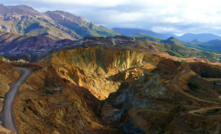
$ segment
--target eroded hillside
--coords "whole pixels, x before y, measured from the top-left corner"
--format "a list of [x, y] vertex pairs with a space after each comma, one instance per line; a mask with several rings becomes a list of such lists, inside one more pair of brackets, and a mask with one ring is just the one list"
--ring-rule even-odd
[[4, 58], [3, 56], [0, 56], [0, 133], [3, 134], [13, 134], [15, 133], [1, 126], [2, 124], [2, 113], [1, 113], [3, 110], [4, 106], [4, 102], [6, 95], [9, 91], [10, 89], [10, 85], [16, 81], [17, 81], [19, 77], [20, 77], [22, 72], [14, 67], [8, 63], [6, 63], [10, 60]]
[[[206, 95], [204, 88], [193, 90], [190, 79], [196, 79], [198, 82], [205, 78], [198, 77], [197, 71], [191, 68], [193, 63], [188, 62], [204, 62], [205, 65], [212, 66], [209, 61], [198, 59], [178, 58], [154, 52], [147, 52], [118, 49], [115, 47], [97, 47], [85, 48], [79, 47], [75, 49], [59, 51], [45, 58], [34, 64], [37, 67], [32, 68], [33, 72], [28, 78], [25, 84], [21, 86], [13, 108], [17, 126], [20, 133], [119, 133], [154, 133], [159, 134], [163, 133], [167, 134], [176, 133], [192, 133], [196, 134], [207, 133], [220, 133], [220, 104], [219, 89], [220, 85], [217, 84], [211, 95]], [[201, 86], [213, 87], [213, 82], [200, 82]], [[26, 65], [28, 68], [28, 64], [20, 64], [20, 66]], [[206, 90], [207, 94], [210, 90]]]
[[14, 83], [21, 75], [21, 71], [17, 69], [8, 63], [3, 61], [7, 61], [8, 60], [3, 57], [0, 57], [0, 79], [1, 77], [0, 84], [0, 112], [2, 112], [4, 105], [3, 103], [7, 93], [10, 89], [10, 84]]

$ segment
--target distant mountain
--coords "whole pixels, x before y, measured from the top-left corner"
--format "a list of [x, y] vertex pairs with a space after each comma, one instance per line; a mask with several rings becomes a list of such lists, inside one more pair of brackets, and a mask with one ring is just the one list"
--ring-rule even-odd
[[69, 29], [76, 32], [76, 33], [82, 37], [93, 37], [91, 36], [100, 37], [113, 37], [120, 34], [112, 30], [106, 28], [102, 26], [98, 26], [91, 22], [80, 16], [77, 16], [73, 14], [67, 12], [61, 11], [49, 11], [43, 14], [49, 16], [52, 20], [56, 22], [56, 23], [68, 28]]
[[197, 39], [192, 40], [192, 42], [199, 43], [203, 43], [204, 41], [198, 38], [195, 38]]
[[102, 26], [98, 26], [87, 20], [82, 17], [66, 12], [60, 11], [49, 11], [45, 13], [41, 13], [37, 11], [30, 7], [22, 5], [23, 6], [5, 6], [1, 4], [0, 7], [0, 30], [10, 32], [24, 34], [39, 36], [45, 36], [50, 37], [54, 39], [80, 39], [84, 37], [92, 37], [90, 36], [104, 37], [120, 35], [120, 34], [112, 30], [106, 28]]
[[171, 37], [173, 37], [178, 38], [179, 36], [174, 35], [176, 34], [168, 33], [164, 33], [161, 35], [165, 35], [163, 36], [167, 37], [167, 39]]
[[[116, 49], [123, 50], [144, 51], [155, 52], [160, 52], [158, 51], [166, 52], [173, 56], [184, 57], [193, 57], [206, 58], [212, 61], [219, 61], [221, 56], [213, 53], [200, 51], [196, 50], [192, 50], [184, 46], [188, 45], [188, 44], [177, 39], [173, 37], [166, 40], [162, 40], [158, 38], [143, 34], [139, 33], [136, 36], [138, 37], [131, 37], [117, 36], [113, 38], [93, 37], [86, 37], [82, 39], [75, 41], [67, 39], [59, 40], [54, 40], [48, 37], [36, 36], [24, 35], [12, 33], [4, 32], [0, 32], [0, 54], [11, 60], [15, 60], [24, 59], [28, 61], [35, 62], [47, 56], [60, 50], [74, 49], [80, 46], [84, 48], [91, 47], [96, 47], [98, 46], [107, 48], [112, 46]], [[137, 36], [155, 40], [154, 42], [141, 39]]]
[[[120, 33], [124, 35], [136, 35], [137, 33], [141, 33], [156, 37], [162, 39], [167, 39], [171, 37], [173, 37], [179, 40], [187, 42], [192, 42], [194, 40], [195, 43], [200, 43], [210, 41], [210, 40], [221, 39], [221, 36], [218, 36], [214, 34], [207, 33], [197, 34], [187, 33], [181, 36], [177, 36], [171, 33], [164, 33], [162, 34], [156, 33], [150, 30], [137, 29], [129, 28], [115, 28], [111, 29], [113, 30]], [[143, 37], [142, 35], [141, 37]], [[196, 39], [198, 40], [195, 40]]]
[[26, 57], [18, 57], [17, 54], [19, 55], [28, 54], [33, 54], [35, 53], [37, 55], [43, 52], [59, 48], [71, 42], [73, 42], [73, 40], [65, 39], [57, 41], [52, 39], [48, 37], [36, 36], [24, 35], [12, 33], [2, 32], [0, 32], [0, 55], [4, 55], [6, 56], [10, 55], [12, 60], [18, 60], [19, 58], [23, 58], [27, 60], [31, 61], [31, 59], [35, 59], [36, 61], [37, 57], [36, 56], [34, 57], [24, 56]]
[[177, 39], [173, 37], [171, 37], [166, 40], [161, 41], [161, 43], [165, 43], [174, 45], [183, 46], [183, 48], [186, 44], [186, 43]]
[[221, 37], [213, 34], [208, 33], [198, 34], [186, 33], [188, 34], [185, 34], [181, 36], [177, 36], [176, 38], [180, 39], [178, 40], [186, 41], [190, 42], [197, 38], [199, 39], [207, 42], [208, 41], [217, 39], [221, 39]]
[[157, 38], [166, 39], [167, 39], [167, 36], [165, 36], [161, 34], [156, 33], [150, 30], [135, 29], [131, 28], [114, 28], [111, 30], [113, 30], [124, 35], [133, 35], [138, 33], [142, 33], [157, 37]]
[[[195, 50], [200, 50], [212, 52], [217, 52], [221, 53], [221, 40], [218, 39], [205, 42], [198, 38], [195, 39], [190, 42], [188, 42], [182, 41], [174, 37], [171, 37], [165, 40], [149, 35], [142, 33], [138, 33], [134, 35], [130, 35], [129, 37], [134, 37], [138, 38], [152, 41], [162, 43], [173, 45], [180, 46], [184, 48], [189, 48]], [[173, 52], [171, 52], [170, 50], [167, 52], [173, 55], [177, 50], [174, 49], [178, 47], [174, 47]], [[206, 52], [202, 52], [206, 55], [209, 55], [209, 57], [212, 57], [211, 54], [207, 54]], [[181, 56], [179, 55], [180, 53], [183, 57], [184, 56], [181, 51], [178, 55], [177, 53], [176, 56]], [[183, 49], [180, 50], [183, 51]], [[185, 51], [187, 51], [186, 49]]]
[[217, 40], [213, 40], [203, 43], [211, 46], [217, 46], [221, 47], [221, 40], [219, 39], [215, 39]]
[[198, 46], [202, 48], [202, 50], [207, 51], [213, 52], [217, 52], [221, 53], [221, 40], [219, 39], [215, 39], [217, 40], [213, 40], [203, 43], [199, 44]]
[[144, 39], [156, 42], [161, 42], [162, 40], [162, 39], [146, 34], [142, 33], [138, 33], [134, 35], [130, 35], [130, 37], [134, 37], [142, 39]]

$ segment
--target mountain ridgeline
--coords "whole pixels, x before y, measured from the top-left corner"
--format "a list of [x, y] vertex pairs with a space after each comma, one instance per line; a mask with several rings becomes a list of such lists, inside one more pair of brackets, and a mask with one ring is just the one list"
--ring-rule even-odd
[[99, 37], [108, 37], [108, 36], [112, 37], [120, 34], [112, 30], [110, 30], [102, 26], [98, 26], [82, 17], [66, 12], [60, 11], [50, 11], [43, 13], [41, 13], [37, 11], [30, 7], [22, 5], [23, 6], [5, 6], [1, 4], [0, 7], [0, 30], [4, 31], [9, 32], [24, 34], [35, 36], [43, 36], [50, 37], [57, 40], [60, 39], [81, 39], [85, 37], [90, 37], [94, 36]]
[[201, 42], [203, 41], [204, 42], [211, 41], [209, 40], [221, 39], [221, 36], [215, 35], [216, 34], [206, 33], [198, 34], [186, 33], [181, 36], [178, 36], [174, 34], [168, 33], [157, 33], [150, 30], [137, 29], [131, 28], [115, 28], [111, 29], [114, 30], [124, 35], [135, 35], [139, 33], [147, 34], [148, 35], [163, 39], [167, 39], [171, 37], [175, 37], [176, 38], [179, 40], [187, 42], [190, 42], [196, 39]]
[[[0, 112], [9, 109], [8, 116], [4, 112], [0, 113], [0, 134], [14, 134], [11, 130], [21, 134], [126, 134], [221, 134], [221, 96], [221, 55], [213, 51], [220, 51], [221, 39], [210, 40], [199, 38], [195, 36], [189, 41], [180, 40], [177, 36], [170, 34], [158, 34], [151, 31], [138, 29], [118, 29], [110, 30], [102, 26], [98, 26], [82, 17], [62, 11], [51, 11], [40, 13], [29, 6], [8, 6], [0, 5]], [[14, 103], [8, 104], [8, 99]], [[10, 121], [8, 126], [5, 121]]]
[[59, 40], [54, 40], [48, 37], [37, 36], [33, 36], [17, 34], [4, 32], [0, 32], [0, 54], [6, 57], [11, 60], [16, 60], [23, 59], [30, 62], [36, 62], [49, 55], [60, 50], [73, 49], [79, 47], [87, 48], [90, 47], [114, 47], [118, 49], [125, 50], [147, 51], [156, 52], [166, 52], [172, 56], [184, 57], [188, 57], [205, 58], [211, 61], [220, 61], [221, 55], [209, 52], [202, 51], [195, 49], [186, 48], [187, 43], [178, 40], [172, 37], [166, 40], [159, 39], [158, 42], [154, 40], [159, 38], [154, 37], [150, 36], [154, 41], [150, 41], [150, 38], [148, 38], [149, 40], [137, 38], [136, 36], [134, 37], [117, 36], [113, 38], [109, 37], [106, 38], [102, 37], [86, 37], [82, 39], [76, 41], [67, 39]]

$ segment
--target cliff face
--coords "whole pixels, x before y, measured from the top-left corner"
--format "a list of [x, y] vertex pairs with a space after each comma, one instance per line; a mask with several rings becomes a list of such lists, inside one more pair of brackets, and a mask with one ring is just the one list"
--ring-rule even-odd
[[[198, 83], [202, 88], [196, 90], [194, 86], [191, 87], [191, 78], [198, 82], [203, 80], [197, 77], [192, 66], [199, 63], [183, 63], [179, 62], [179, 58], [173, 57], [162, 57], [150, 52], [135, 51], [126, 49], [117, 49], [114, 47], [91, 47], [85, 48], [80, 47], [70, 50], [63, 50], [46, 57], [35, 64], [37, 66], [24, 84], [20, 88], [13, 107], [16, 124], [20, 133], [103, 133], [154, 133], [159, 134], [163, 133], [167, 134], [176, 133], [194, 133], [198, 134], [205, 133], [221, 133], [219, 120], [221, 116], [219, 93], [220, 95], [219, 84], [214, 86], [212, 82], [204, 82]], [[204, 116], [209, 114], [214, 116]], [[171, 59], [176, 58], [176, 60]]]
[[[220, 105], [217, 101], [218, 96], [215, 96], [215, 92], [213, 89], [213, 97], [205, 96], [204, 91], [197, 91], [197, 93], [185, 92], [183, 90], [183, 84], [186, 83], [186, 87], [188, 88], [189, 79], [185, 79], [196, 75], [191, 71], [187, 73], [184, 72], [183, 68], [186, 68], [186, 65], [181, 63], [170, 60], [162, 60], [158, 65], [156, 69], [151, 72], [144, 72], [144, 75], [137, 81], [132, 83], [130, 82], [126, 82], [122, 83], [117, 92], [111, 93], [104, 103], [101, 109], [101, 118], [116, 127], [118, 127], [125, 133], [156, 133], [158, 134], [163, 133], [167, 134], [176, 133], [195, 133], [199, 134], [203, 132], [215, 133], [219, 133], [221, 129], [216, 129], [220, 126], [219, 121], [220, 113], [220, 109], [216, 107]], [[209, 118], [211, 117], [201, 115], [200, 117], [192, 112], [195, 109], [199, 109], [208, 115], [214, 115], [214, 118]], [[206, 83], [200, 82], [202, 88]], [[179, 79], [175, 83], [173, 82], [175, 78]], [[206, 107], [211, 107], [210, 111], [209, 109], [203, 109]], [[220, 92], [218, 89], [216, 92]], [[213, 99], [214, 96], [217, 99]], [[207, 100], [213, 100], [210, 102]], [[208, 95], [208, 90], [206, 90]], [[209, 85], [207, 82], [207, 86]], [[190, 96], [193, 95], [194, 97]]]
[[44, 67], [40, 69], [36, 69], [28, 78], [25, 84], [20, 87], [18, 95], [14, 102], [14, 111], [15, 119], [19, 133], [92, 133], [94, 132], [99, 133], [103, 133], [107, 132], [112, 133], [118, 133], [118, 130], [112, 129], [102, 121], [96, 116], [98, 114], [100, 105], [100, 101], [97, 99], [86, 89], [73, 84], [69, 81], [58, 76], [55, 70], [52, 66]]
[[71, 81], [76, 84], [83, 87], [87, 88], [94, 95], [101, 100], [106, 99], [111, 92], [116, 92], [120, 85], [121, 81], [134, 81], [140, 78], [145, 70], [154, 69], [159, 61], [164, 59], [147, 53], [143, 53], [129, 50], [124, 51], [105, 49], [100, 47], [88, 48], [83, 48], [79, 47], [79, 48], [71, 50], [60, 51], [49, 56], [45, 58], [37, 63], [50, 63], [56, 68], [58, 73], [61, 77]]

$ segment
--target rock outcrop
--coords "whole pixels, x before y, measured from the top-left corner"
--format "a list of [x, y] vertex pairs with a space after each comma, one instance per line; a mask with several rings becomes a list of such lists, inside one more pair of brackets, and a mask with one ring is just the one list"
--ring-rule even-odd
[[[54, 53], [42, 59], [32, 67], [33, 72], [28, 78], [26, 82], [20, 88], [13, 107], [14, 115], [18, 130], [21, 134], [24, 133], [154, 133], [159, 134], [163, 133], [167, 134], [176, 133], [194, 133], [198, 134], [205, 133], [221, 133], [220, 122], [221, 113], [219, 95], [221, 92], [219, 89], [220, 85], [209, 82], [203, 81], [203, 78], [197, 77], [197, 71], [194, 66], [202, 63], [179, 62], [179, 58], [159, 55], [152, 47], [149, 52], [131, 50], [130, 48], [126, 49], [118, 49], [113, 46], [109, 46], [103, 47], [99, 46], [91, 47], [94, 45], [85, 48], [79, 47], [69, 50], [62, 50]], [[216, 69], [221, 68], [216, 65]], [[26, 66], [31, 64], [22, 64]]]
[[116, 92], [120, 85], [121, 81], [134, 81], [139, 79], [143, 74], [144, 70], [154, 69], [160, 60], [164, 59], [162, 58], [151, 54], [128, 50], [122, 51], [105, 49], [100, 47], [88, 48], [82, 48], [81, 47], [71, 50], [60, 51], [49, 56], [39, 61], [38, 63], [49, 64], [53, 65], [56, 69], [58, 73], [61, 77], [71, 81], [76, 84], [83, 87], [87, 88], [94, 95], [99, 99], [102, 100], [106, 99], [111, 92]]
[[58, 76], [55, 70], [52, 66], [48, 66], [40, 69], [36, 69], [28, 78], [25, 84], [20, 87], [18, 96], [15, 100], [14, 109], [15, 120], [19, 133], [122, 133], [116, 129], [112, 129], [109, 125], [100, 120], [97, 116], [101, 102], [97, 99], [86, 89], [73, 84], [69, 81]]

